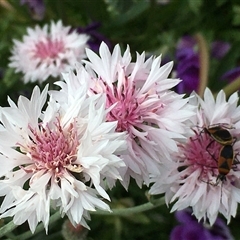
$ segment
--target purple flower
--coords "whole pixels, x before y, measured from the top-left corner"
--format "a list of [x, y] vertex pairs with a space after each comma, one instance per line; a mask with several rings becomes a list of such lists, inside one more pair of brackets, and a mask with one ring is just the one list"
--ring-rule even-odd
[[193, 48], [196, 44], [196, 40], [191, 36], [186, 35], [185, 37], [184, 35], [178, 43], [177, 48], [179, 50], [185, 48], [183, 49], [188, 48]]
[[235, 67], [237, 68], [234, 68], [228, 71], [222, 75], [221, 79], [223, 80], [227, 80], [231, 82], [232, 81], [238, 78], [239, 76], [240, 78], [240, 67]]
[[187, 92], [189, 93], [198, 88], [199, 78], [199, 59], [198, 52], [193, 48], [196, 44], [196, 42], [194, 38], [189, 36], [184, 36], [178, 44], [176, 53], [177, 65], [176, 70], [177, 74], [177, 78], [183, 79], [182, 80], [182, 82], [178, 84], [177, 88], [177, 92], [182, 93]]
[[101, 24], [97, 22], [94, 22], [89, 25], [85, 27], [79, 27], [76, 29], [78, 33], [84, 33], [90, 36], [90, 39], [88, 40], [88, 44], [91, 49], [95, 52], [98, 53], [99, 47], [101, 43], [101, 42], [105, 42], [109, 48], [110, 50], [112, 47], [112, 45], [110, 41], [103, 35], [96, 30], [101, 26]]
[[45, 5], [43, 0], [20, 0], [20, 4], [22, 5], [27, 4], [31, 13], [31, 14], [33, 18], [33, 19], [38, 20], [42, 20], [44, 16], [45, 12]]
[[[236, 67], [226, 72], [222, 75], [221, 80], [227, 80], [231, 82], [232, 81], [240, 77], [240, 66], [238, 67]], [[219, 43], [215, 43], [216, 52], [217, 56], [218, 56], [224, 53], [225, 52], [226, 52], [230, 49], [230, 45], [226, 43], [222, 43], [222, 45]]]
[[[176, 55], [177, 65], [176, 69], [177, 75], [182, 81], [176, 88], [177, 92], [182, 93], [186, 92], [189, 93], [194, 90], [196, 91], [198, 87], [199, 83], [199, 73], [200, 69], [199, 54], [197, 47], [197, 43], [193, 36], [189, 36], [182, 37], [177, 46]], [[221, 41], [214, 41], [211, 46], [211, 57], [215, 58], [219, 60], [225, 56], [231, 47], [229, 43]], [[238, 73], [240, 75], [240, 69]]]
[[224, 57], [227, 53], [230, 50], [231, 46], [229, 43], [221, 41], [214, 41], [211, 45], [211, 55], [213, 58], [220, 59]]
[[232, 240], [233, 238], [229, 230], [229, 229], [223, 221], [219, 218], [218, 217], [215, 223], [212, 227], [208, 226], [207, 226], [201, 222], [198, 222], [196, 218], [195, 217], [191, 215], [191, 213], [190, 209], [186, 209], [181, 211], [176, 212], [175, 217], [176, 215], [177, 220], [182, 224], [177, 226], [172, 230], [170, 237], [170, 240], [203, 240], [201, 239], [208, 240]]

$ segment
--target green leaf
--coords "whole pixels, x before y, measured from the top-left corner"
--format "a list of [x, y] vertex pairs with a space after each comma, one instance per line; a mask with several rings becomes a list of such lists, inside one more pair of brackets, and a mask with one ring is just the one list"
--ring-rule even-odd
[[240, 6], [239, 5], [235, 5], [234, 7], [233, 5], [233, 25], [238, 26], [240, 25]]
[[[122, 7], [123, 11], [118, 11], [115, 9], [114, 11], [114, 8], [111, 8], [111, 10], [116, 16], [117, 14], [116, 18], [113, 19], [112, 24], [115, 25], [121, 25], [125, 24], [130, 21], [136, 18], [140, 15], [146, 10], [147, 10], [149, 6], [149, 2], [145, 1], [136, 1], [134, 4], [133, 2], [131, 6], [130, 3], [126, 9], [126, 7]], [[130, 4], [130, 8], [129, 6]]]
[[200, 10], [201, 7], [203, 2], [201, 1], [203, 0], [188, 0], [188, 2], [190, 10], [196, 14], [199, 14]]

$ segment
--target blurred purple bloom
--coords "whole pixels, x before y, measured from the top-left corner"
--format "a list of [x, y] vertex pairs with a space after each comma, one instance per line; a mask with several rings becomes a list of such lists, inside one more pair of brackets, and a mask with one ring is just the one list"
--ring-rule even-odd
[[216, 41], [211, 44], [211, 55], [213, 58], [220, 59], [224, 57], [227, 53], [230, 50], [231, 46], [229, 43], [221, 41]]
[[[234, 68], [228, 71], [222, 75], [221, 79], [223, 80], [227, 80], [231, 82], [232, 81], [240, 77], [240, 67], [235, 67], [237, 68]], [[226, 43], [222, 45], [219, 45], [219, 43], [217, 43], [216, 46], [215, 45], [217, 51], [215, 52], [219, 55], [218, 56], [222, 54], [223, 53], [227, 54], [225, 52], [229, 51], [230, 47], [230, 45]]]
[[[183, 81], [177, 86], [176, 91], [179, 93], [186, 93], [184, 92], [190, 93], [194, 90], [196, 91], [198, 87], [199, 83], [199, 73], [200, 69], [199, 54], [197, 50], [197, 43], [193, 36], [189, 36], [182, 37], [177, 46], [176, 55], [177, 65], [176, 70], [177, 74], [177, 78], [179, 78]], [[231, 47], [230, 44], [222, 41], [214, 41], [211, 46], [211, 56], [219, 60], [225, 56]], [[239, 73], [240, 75], [240, 70]]]
[[195, 217], [191, 215], [191, 213], [190, 209], [185, 209], [187, 210], [178, 211], [175, 215], [177, 219], [181, 224], [181, 225], [175, 227], [172, 231], [170, 236], [170, 240], [224, 240], [232, 240], [233, 238], [229, 230], [229, 229], [223, 221], [219, 218], [218, 217], [215, 223], [212, 227], [209, 226], [205, 227], [203, 223], [197, 221]]
[[33, 18], [33, 19], [38, 20], [42, 20], [44, 16], [45, 12], [45, 5], [43, 0], [20, 0], [20, 4], [22, 5], [27, 4], [31, 13], [31, 14]]
[[240, 77], [240, 67], [236, 67], [236, 68], [230, 70], [225, 73], [221, 78], [223, 80], [227, 80], [231, 82], [232, 81]]
[[108, 45], [109, 49], [112, 49], [112, 45], [110, 41], [103, 35], [96, 30], [102, 25], [100, 23], [94, 22], [93, 23], [85, 27], [80, 27], [76, 28], [77, 32], [80, 33], [84, 33], [90, 36], [90, 39], [88, 40], [88, 44], [91, 49], [95, 52], [98, 53], [99, 47], [101, 43], [101, 42], [105, 42]]
[[177, 78], [180, 78], [183, 82], [179, 83], [176, 90], [180, 93], [188, 92], [189, 93], [198, 88], [199, 78], [199, 58], [198, 54], [193, 47], [197, 44], [194, 38], [189, 36], [184, 36], [178, 44], [176, 53], [177, 65], [176, 69], [177, 73]]
[[183, 37], [182, 37], [180, 41], [178, 43], [177, 48], [178, 50], [187, 48], [188, 49], [194, 48], [194, 47], [196, 44], [196, 40], [191, 36], [185, 36]]

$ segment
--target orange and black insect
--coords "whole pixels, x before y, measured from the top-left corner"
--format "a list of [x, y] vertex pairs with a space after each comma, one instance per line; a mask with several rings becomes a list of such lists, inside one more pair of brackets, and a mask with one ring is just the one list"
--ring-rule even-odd
[[233, 144], [234, 140], [234, 139], [228, 130], [219, 125], [211, 127], [207, 128], [204, 128], [204, 131], [210, 135], [215, 141], [222, 145], [229, 145]]
[[226, 176], [230, 171], [234, 162], [235, 155], [233, 150], [233, 146], [231, 145], [226, 145], [222, 147], [219, 154], [218, 163], [218, 171], [219, 173], [216, 180], [216, 185], [218, 184], [219, 180], [224, 181], [226, 180]]
[[[216, 186], [220, 181], [224, 181], [226, 180], [226, 176], [230, 171], [234, 162], [235, 156], [233, 148], [233, 144], [234, 144], [236, 139], [232, 136], [228, 130], [219, 124], [211, 127], [205, 128], [204, 127], [204, 131], [212, 137], [213, 141], [215, 141], [221, 145], [222, 145], [222, 147], [219, 152], [219, 155], [217, 161], [214, 157], [218, 164], [218, 171], [219, 173], [216, 180]], [[211, 141], [207, 147], [207, 149], [212, 143]], [[213, 154], [208, 153], [211, 155]]]

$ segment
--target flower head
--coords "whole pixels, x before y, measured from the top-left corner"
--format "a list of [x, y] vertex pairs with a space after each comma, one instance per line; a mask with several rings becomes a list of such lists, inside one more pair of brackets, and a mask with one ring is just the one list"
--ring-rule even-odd
[[[102, 43], [100, 47], [100, 57], [92, 51], [88, 49], [87, 54], [89, 61], [85, 61], [91, 89], [89, 95], [104, 93], [106, 94], [106, 106], [108, 110], [107, 119], [108, 122], [117, 122], [116, 132], [128, 132], [128, 148], [129, 154], [122, 156], [127, 167], [121, 171], [123, 186], [127, 188], [131, 177], [135, 179], [139, 186], [144, 182], [148, 185], [150, 173], [158, 172], [157, 166], [159, 162], [167, 161], [171, 152], [177, 151], [177, 143], [176, 139], [180, 140], [184, 131], [184, 126], [183, 122], [193, 113], [184, 107], [188, 100], [170, 90], [174, 86], [179, 83], [178, 79], [167, 78], [172, 68], [172, 62], [161, 66], [161, 57], [145, 59], [145, 54], [137, 54], [137, 58], [136, 62], [131, 62], [131, 57], [129, 48], [121, 55], [120, 47], [117, 44], [111, 54], [106, 44]], [[74, 96], [80, 87], [76, 84], [82, 80], [81, 72], [77, 71], [77, 74], [72, 81], [65, 84], [61, 82], [59, 84], [64, 92]]]
[[42, 28], [36, 25], [35, 29], [29, 28], [27, 29], [28, 35], [24, 36], [22, 42], [15, 40], [9, 66], [16, 69], [16, 72], [22, 72], [24, 75], [24, 83], [38, 81], [41, 83], [51, 76], [55, 78], [60, 76], [62, 72], [66, 71], [78, 61], [82, 60], [85, 56], [85, 50], [89, 36], [83, 34], [79, 34], [75, 31], [70, 32], [70, 27], [63, 27], [61, 20], [56, 23], [52, 22], [50, 26], [46, 25]]
[[[195, 118], [190, 126], [192, 130], [186, 144], [179, 144], [179, 152], [168, 165], [162, 167], [163, 174], [153, 178], [154, 183], [150, 190], [150, 194], [166, 193], [166, 203], [175, 202], [171, 211], [180, 210], [190, 206], [193, 210], [193, 213], [199, 221], [201, 219], [208, 220], [212, 226], [217, 217], [218, 213], [221, 213], [230, 221], [231, 216], [235, 216], [237, 209], [237, 205], [240, 201], [240, 169], [238, 157], [238, 153], [240, 150], [240, 142], [238, 142], [240, 118], [240, 109], [237, 105], [238, 99], [237, 93], [233, 94], [227, 102], [224, 92], [220, 91], [215, 101], [212, 94], [209, 89], [205, 89], [204, 100], [196, 96], [195, 100], [197, 100], [196, 105], [198, 106]], [[216, 141], [213, 135], [206, 131], [210, 127], [214, 127], [221, 128], [232, 136], [231, 141], [226, 144], [220, 141]]]
[[17, 106], [9, 99], [10, 107], [1, 108], [1, 119], [2, 123], [0, 141], [0, 155], [2, 166], [0, 173], [0, 196], [6, 196], [0, 208], [1, 217], [13, 216], [14, 223], [19, 225], [28, 220], [32, 233], [38, 222], [42, 221], [46, 229], [48, 225], [50, 204], [54, 207], [59, 207], [62, 215], [66, 214], [74, 226], [80, 224], [87, 227], [85, 219], [89, 219], [89, 211], [95, 211], [95, 207], [105, 210], [109, 210], [108, 205], [101, 200], [98, 196], [109, 200], [109, 196], [103, 188], [102, 181], [107, 178], [115, 180], [120, 178], [119, 169], [125, 165], [118, 156], [125, 147], [125, 134], [115, 132], [117, 122], [106, 122], [105, 97], [101, 94], [87, 97], [87, 85], [83, 85], [74, 101], [69, 101], [64, 105], [60, 104], [51, 97], [44, 112], [42, 112], [47, 96], [47, 87], [40, 93], [39, 88], [35, 87], [30, 101], [24, 97], [20, 97]]

